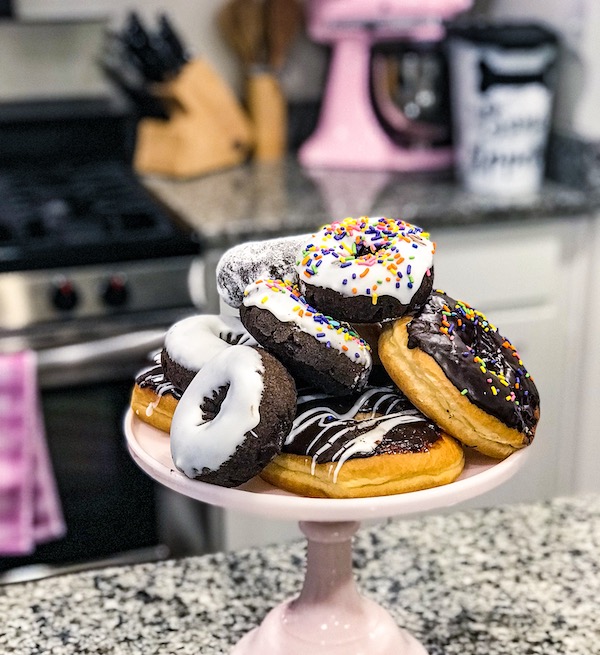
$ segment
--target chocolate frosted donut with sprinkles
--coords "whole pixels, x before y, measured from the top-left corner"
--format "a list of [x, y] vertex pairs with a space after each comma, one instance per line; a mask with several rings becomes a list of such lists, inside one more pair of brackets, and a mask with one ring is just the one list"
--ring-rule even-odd
[[351, 323], [377, 323], [397, 318], [415, 312], [426, 300], [433, 286], [433, 257], [435, 246], [422, 229], [399, 219], [363, 216], [359, 218], [348, 218], [325, 226], [306, 243], [297, 262], [300, 289], [312, 306]]
[[274, 458], [261, 473], [261, 477], [272, 484], [293, 492], [315, 497], [358, 497], [387, 495], [434, 487], [454, 481], [461, 474], [464, 464], [463, 448], [454, 440], [445, 434], [410, 403], [405, 396], [392, 387], [367, 387], [360, 395], [333, 397], [323, 394], [306, 392], [299, 395], [297, 412], [291, 430], [284, 443], [281, 454]]
[[240, 319], [247, 330], [259, 344], [274, 355], [286, 366], [293, 376], [328, 393], [345, 394], [359, 390], [366, 385], [372, 365], [370, 347], [348, 324], [316, 310], [304, 298], [297, 287], [289, 282], [280, 280], [259, 280], [247, 287], [240, 311]]
[[483, 314], [462, 301], [453, 299], [442, 291], [434, 291], [420, 312], [412, 318], [404, 318], [385, 327], [379, 339], [379, 356], [389, 374], [397, 385], [420, 410], [455, 438], [489, 456], [503, 458], [532, 442], [540, 415], [540, 402], [537, 388], [516, 349]]

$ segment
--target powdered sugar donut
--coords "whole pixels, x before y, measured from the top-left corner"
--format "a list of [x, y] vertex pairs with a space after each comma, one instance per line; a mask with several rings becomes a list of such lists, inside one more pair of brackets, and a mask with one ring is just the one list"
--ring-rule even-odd
[[181, 390], [185, 390], [197, 372], [213, 357], [232, 345], [256, 345], [256, 342], [245, 329], [237, 317], [222, 315], [195, 315], [181, 320], [174, 324], [166, 333], [161, 357], [161, 361], [165, 375], [173, 384]]
[[238, 245], [226, 251], [218, 262], [216, 271], [218, 292], [223, 301], [231, 307], [238, 308], [242, 304], [244, 291], [247, 286], [259, 279], [287, 279], [294, 282], [297, 278], [296, 264], [300, 251], [310, 237], [306, 235], [286, 237], [249, 242]]
[[288, 281], [266, 279], [257, 281], [247, 287], [243, 303], [240, 309], [240, 317], [248, 332], [265, 348], [283, 362], [293, 375], [329, 393], [343, 394], [359, 390], [366, 384], [372, 365], [369, 345], [354, 331], [350, 325], [319, 312], [308, 304], [297, 288]]
[[297, 266], [300, 288], [310, 304], [322, 311], [325, 307], [332, 315], [352, 323], [375, 323], [397, 318], [414, 311], [426, 301], [433, 284], [433, 261], [434, 245], [422, 229], [398, 219], [364, 216], [357, 219], [349, 218], [325, 226], [304, 245]]
[[294, 382], [281, 363], [263, 349], [245, 346], [231, 346], [213, 358], [210, 365], [202, 369], [194, 378], [182, 396], [173, 415], [170, 434], [171, 454], [176, 467], [188, 477], [227, 487], [237, 486], [257, 475], [270, 460], [280, 452], [283, 442], [291, 427], [296, 408], [296, 391]]

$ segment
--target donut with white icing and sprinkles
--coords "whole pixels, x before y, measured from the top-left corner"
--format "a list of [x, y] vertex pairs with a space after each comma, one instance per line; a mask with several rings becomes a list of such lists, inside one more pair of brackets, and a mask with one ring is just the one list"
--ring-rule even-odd
[[211, 358], [233, 345], [256, 345], [256, 342], [245, 329], [237, 317], [222, 315], [213, 315], [208, 314], [190, 316], [179, 321], [172, 325], [166, 333], [161, 358], [162, 367], [166, 378], [181, 390], [185, 390], [195, 375]]
[[176, 468], [189, 478], [228, 487], [239, 486], [259, 473], [270, 460], [280, 452], [285, 438], [291, 427], [296, 408], [297, 397], [295, 384], [290, 375], [278, 360], [261, 348], [237, 345], [224, 350], [211, 360], [210, 365], [200, 370], [183, 394], [175, 410], [171, 424], [170, 437], [171, 454]]
[[427, 299], [433, 284], [433, 257], [435, 246], [422, 229], [399, 219], [363, 216], [359, 218], [348, 218], [325, 226], [303, 247], [297, 263], [300, 289], [312, 306], [351, 323], [375, 323], [397, 318], [416, 311]]
[[369, 345], [346, 323], [335, 319], [318, 311], [309, 304], [294, 284], [280, 280], [259, 280], [247, 287], [243, 303], [240, 309], [240, 318], [245, 327], [258, 343], [271, 352], [287, 367], [295, 378], [300, 379], [329, 393], [342, 394], [354, 392], [365, 386], [372, 366], [372, 359]]
[[453, 299], [442, 291], [434, 291], [425, 305], [413, 318], [407, 317], [385, 326], [379, 340], [379, 356], [388, 373], [397, 385], [420, 410], [448, 433], [464, 444], [492, 457], [503, 458], [532, 442], [540, 415], [540, 400], [536, 386], [516, 349], [481, 312], [462, 301]]

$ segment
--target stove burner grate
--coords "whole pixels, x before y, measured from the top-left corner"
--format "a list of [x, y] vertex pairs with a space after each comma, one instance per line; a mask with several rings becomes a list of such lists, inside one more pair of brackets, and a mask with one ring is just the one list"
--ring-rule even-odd
[[198, 253], [199, 247], [189, 230], [183, 229], [170, 214], [149, 195], [128, 165], [118, 161], [95, 161], [81, 164], [68, 163], [49, 168], [14, 168], [0, 171], [0, 271], [27, 270], [75, 265], [83, 265], [192, 254]]

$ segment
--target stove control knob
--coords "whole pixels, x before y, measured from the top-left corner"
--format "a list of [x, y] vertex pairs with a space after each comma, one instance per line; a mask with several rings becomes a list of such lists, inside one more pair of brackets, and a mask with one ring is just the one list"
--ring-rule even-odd
[[118, 307], [123, 305], [127, 302], [129, 293], [125, 277], [121, 275], [112, 275], [105, 283], [101, 293], [102, 298], [105, 304], [111, 307]]
[[71, 281], [65, 278], [61, 278], [55, 282], [52, 288], [51, 297], [52, 303], [56, 309], [63, 311], [68, 311], [74, 309], [78, 302], [79, 298], [77, 291]]

